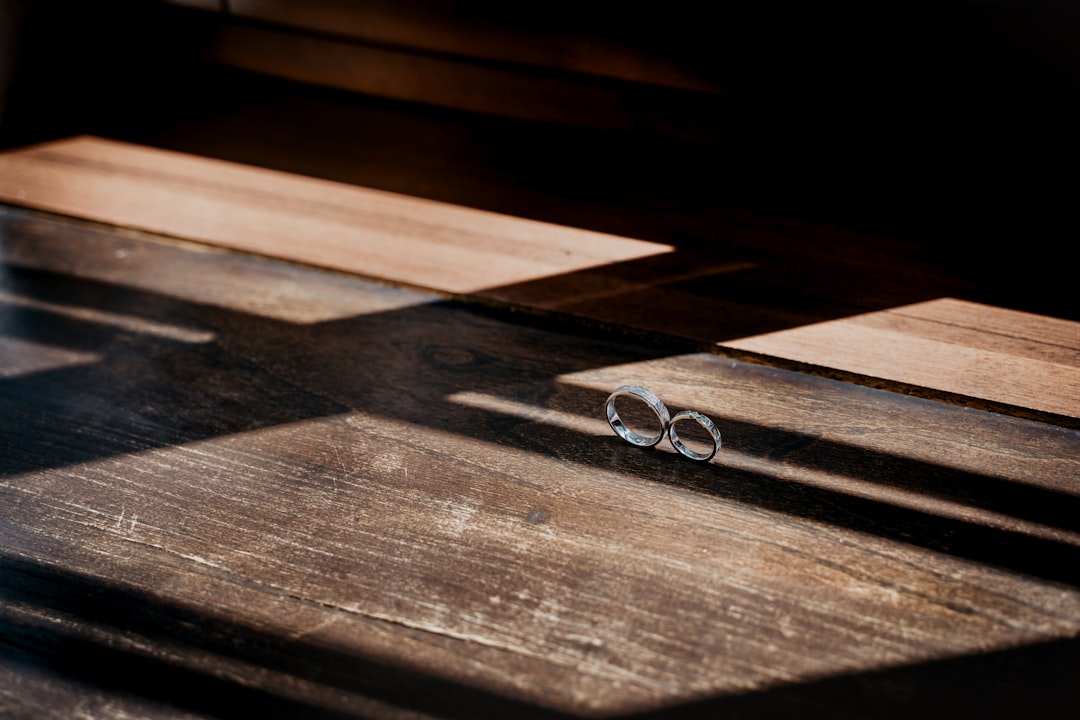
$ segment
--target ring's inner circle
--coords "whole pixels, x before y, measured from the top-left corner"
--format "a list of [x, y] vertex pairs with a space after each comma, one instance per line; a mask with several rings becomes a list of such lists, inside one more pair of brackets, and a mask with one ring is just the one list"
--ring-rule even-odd
[[622, 394], [614, 399], [615, 410], [619, 418], [629, 433], [636, 437], [630, 439], [635, 442], [653, 444], [663, 436], [665, 430], [663, 422], [651, 406], [644, 400], [634, 395]]
[[715, 445], [713, 435], [700, 423], [691, 417], [680, 417], [673, 420], [671, 428], [673, 440], [676, 440], [688, 450], [699, 455], [707, 456], [714, 453]]

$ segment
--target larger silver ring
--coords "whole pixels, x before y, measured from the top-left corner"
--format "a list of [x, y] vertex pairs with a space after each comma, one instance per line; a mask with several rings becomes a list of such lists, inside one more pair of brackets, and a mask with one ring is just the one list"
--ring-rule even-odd
[[[684, 456], [694, 460], [703, 461], [709, 461], [715, 456], [721, 446], [721, 434], [711, 419], [701, 413], [691, 410], [685, 410], [676, 414], [669, 422], [667, 428], [668, 436], [673, 446]], [[706, 430], [711, 436], [713, 444], [711, 452], [701, 454], [685, 446], [679, 437], [675, 425], [682, 421], [690, 421], [695, 422]]]
[[[654, 446], [661, 441], [667, 432], [670, 419], [669, 411], [660, 399], [650, 391], [642, 387], [634, 385], [625, 385], [616, 389], [607, 399], [605, 408], [608, 422], [617, 435], [629, 443], [641, 447], [649, 447]], [[643, 401], [653, 411], [660, 423], [660, 430], [654, 437], [641, 435], [625, 425], [615, 408], [615, 400], [621, 396], [631, 396]]]

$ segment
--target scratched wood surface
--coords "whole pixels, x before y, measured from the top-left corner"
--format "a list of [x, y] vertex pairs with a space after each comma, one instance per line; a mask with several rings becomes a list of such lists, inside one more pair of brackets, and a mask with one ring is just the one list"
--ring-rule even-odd
[[[8, 208], [0, 218], [0, 565], [0, 715], [18, 717], [204, 717], [373, 717], [884, 716], [975, 712], [984, 717], [1070, 717], [1080, 699], [1075, 679], [1080, 668], [1080, 431], [698, 353], [633, 344], [326, 272]], [[607, 393], [627, 381], [647, 385], [674, 409], [695, 408], [715, 417], [726, 442], [710, 464], [687, 462], [665, 445], [645, 452], [618, 441], [600, 414]]]
[[[579, 228], [296, 174], [86, 136], [7, 151], [0, 156], [0, 200], [342, 271], [453, 296], [462, 296], [715, 348], [716, 352], [866, 381], [891, 383], [910, 392], [930, 393], [1000, 411], [1075, 424], [1080, 417], [1080, 322], [1075, 321], [1075, 303], [1056, 306], [1065, 317], [1049, 317], [981, 302], [996, 279], [968, 269], [959, 272], [918, 244], [841, 228], [764, 219], [715, 221], [725, 234], [714, 243], [692, 247]], [[683, 220], [684, 230], [716, 219]]]

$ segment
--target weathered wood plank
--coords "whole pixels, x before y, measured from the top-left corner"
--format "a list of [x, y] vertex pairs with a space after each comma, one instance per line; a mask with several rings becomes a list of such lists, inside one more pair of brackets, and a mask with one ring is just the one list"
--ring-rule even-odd
[[[1080, 432], [702, 354], [677, 354], [534, 328], [429, 296], [253, 258], [209, 253], [46, 219], [4, 225], [4, 296], [33, 302], [0, 301], [0, 335], [22, 342], [18, 373], [0, 379], [0, 522], [5, 659], [17, 667], [46, 665], [59, 683], [137, 698], [198, 716], [242, 708], [371, 715], [397, 708], [440, 716], [575, 715], [759, 707], [793, 697], [864, 711], [889, 697], [893, 671], [953, 661], [970, 683], [981, 665], [964, 659], [1070, 642], [1080, 633]], [[725, 448], [710, 465], [684, 461], [667, 446], [644, 452], [615, 439], [600, 413], [607, 392], [626, 381], [646, 384], [675, 410], [690, 407], [712, 414], [725, 434]], [[94, 362], [32, 368], [35, 346], [96, 354]], [[984, 691], [1039, 704], [1030, 675]], [[110, 321], [121, 315], [202, 334], [164, 336]], [[206, 703], [206, 688], [228, 688], [224, 707]], [[162, 293], [149, 289], [154, 274], [171, 275]], [[0, 683], [8, 694], [28, 670]], [[850, 676], [867, 705], [851, 700]]]

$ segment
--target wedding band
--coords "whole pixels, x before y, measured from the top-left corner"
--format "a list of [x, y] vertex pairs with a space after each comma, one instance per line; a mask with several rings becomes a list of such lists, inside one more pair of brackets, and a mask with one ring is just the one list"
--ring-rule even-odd
[[[669, 411], [660, 399], [650, 391], [642, 387], [633, 385], [626, 385], [618, 388], [608, 397], [606, 404], [606, 414], [608, 422], [617, 435], [629, 443], [641, 447], [651, 447], [660, 442], [667, 432], [670, 419]], [[655, 437], [644, 436], [627, 427], [620, 417], [615, 407], [615, 400], [621, 396], [629, 396], [634, 397], [646, 403], [656, 416], [660, 423], [660, 429]]]
[[[721, 447], [721, 434], [711, 419], [701, 413], [691, 410], [685, 410], [676, 414], [669, 422], [667, 426], [668, 436], [673, 446], [683, 455], [691, 459], [706, 462], [712, 459]], [[711, 452], [705, 453], [699, 453], [685, 446], [680, 439], [675, 427], [679, 421], [690, 421], [695, 422], [705, 429], [711, 436], [713, 444]]]

